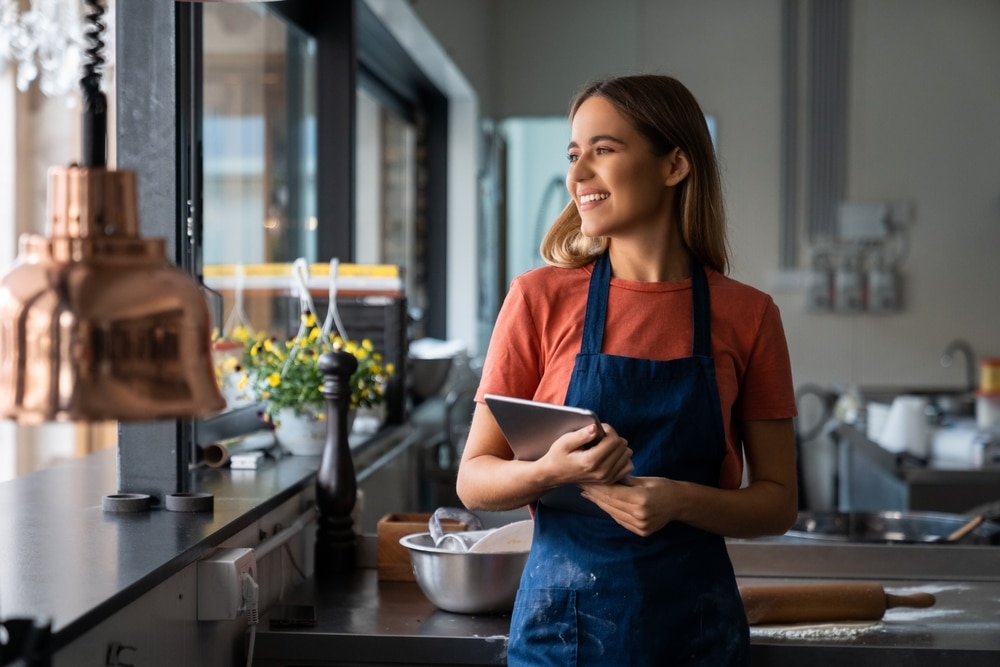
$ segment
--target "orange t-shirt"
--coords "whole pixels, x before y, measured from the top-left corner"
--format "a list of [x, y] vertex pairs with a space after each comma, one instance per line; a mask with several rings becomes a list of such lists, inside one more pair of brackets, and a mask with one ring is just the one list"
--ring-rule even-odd
[[[578, 269], [563, 269], [547, 266], [531, 270], [514, 279], [498, 316], [486, 356], [476, 400], [482, 402], [484, 393], [492, 393], [562, 404], [581, 342], [592, 264]], [[778, 309], [769, 295], [714, 271], [706, 270], [710, 292], [712, 345], [726, 438], [726, 452], [720, 473], [720, 487], [737, 488], [741, 485], [743, 464], [740, 423], [746, 421], [795, 417], [796, 407], [788, 349]], [[663, 360], [692, 356], [693, 338], [691, 280], [652, 283], [611, 278], [602, 353], [606, 354]]]

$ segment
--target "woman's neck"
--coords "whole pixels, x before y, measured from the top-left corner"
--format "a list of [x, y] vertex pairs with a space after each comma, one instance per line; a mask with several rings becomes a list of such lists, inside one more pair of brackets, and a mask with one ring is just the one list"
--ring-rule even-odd
[[612, 238], [609, 249], [613, 277], [621, 279], [645, 282], [677, 282], [690, 277], [690, 257], [678, 234], [651, 244], [649, 239], [638, 241]]

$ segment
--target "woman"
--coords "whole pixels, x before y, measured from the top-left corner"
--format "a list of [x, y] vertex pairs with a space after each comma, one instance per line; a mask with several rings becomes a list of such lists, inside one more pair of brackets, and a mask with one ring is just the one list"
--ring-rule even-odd
[[[567, 185], [572, 200], [542, 241], [542, 255], [549, 264], [513, 279], [489, 346], [471, 429], [458, 474], [458, 496], [472, 510], [507, 510], [529, 504], [535, 511], [534, 541], [512, 616], [508, 657], [509, 665], [741, 665], [749, 663], [748, 627], [723, 538], [781, 534], [795, 521], [797, 505], [793, 420], [795, 405], [787, 347], [778, 311], [770, 296], [727, 277], [728, 262], [720, 181], [712, 143], [701, 109], [685, 86], [666, 76], [643, 75], [589, 84], [572, 102]], [[516, 461], [482, 397], [488, 392], [589, 408], [604, 421], [605, 438], [589, 448], [594, 426], [560, 437], [538, 461]], [[595, 511], [575, 512], [536, 502], [547, 490], [570, 483], [578, 486]]]

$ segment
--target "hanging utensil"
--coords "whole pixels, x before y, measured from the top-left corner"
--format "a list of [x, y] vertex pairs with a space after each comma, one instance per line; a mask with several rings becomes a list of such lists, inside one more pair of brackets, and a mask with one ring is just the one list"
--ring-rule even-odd
[[963, 525], [951, 533], [946, 536], [941, 537], [935, 540], [935, 542], [957, 542], [976, 529], [979, 525], [983, 523], [985, 517], [981, 514], [975, 516]]

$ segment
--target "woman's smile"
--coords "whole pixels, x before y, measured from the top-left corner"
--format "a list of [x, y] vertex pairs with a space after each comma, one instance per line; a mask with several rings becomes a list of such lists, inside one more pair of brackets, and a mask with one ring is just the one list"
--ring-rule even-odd
[[610, 197], [610, 193], [589, 193], [585, 194], [579, 195], [579, 206], [581, 210], [585, 210], [593, 208], [601, 204], [602, 202]]

